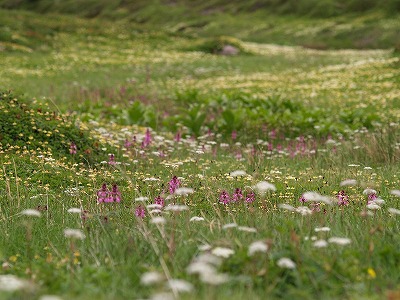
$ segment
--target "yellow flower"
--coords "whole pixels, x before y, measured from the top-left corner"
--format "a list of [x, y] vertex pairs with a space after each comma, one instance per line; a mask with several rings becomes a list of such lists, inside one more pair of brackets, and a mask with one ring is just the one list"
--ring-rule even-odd
[[373, 268], [368, 268], [367, 273], [368, 271], [368, 275], [370, 279], [375, 279], [376, 277], [376, 273]]

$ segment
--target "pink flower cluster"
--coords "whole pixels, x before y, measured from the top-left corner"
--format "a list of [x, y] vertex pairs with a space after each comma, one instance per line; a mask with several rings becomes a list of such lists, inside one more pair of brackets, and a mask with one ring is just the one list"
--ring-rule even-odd
[[232, 196], [225, 190], [222, 191], [219, 197], [219, 202], [225, 205], [232, 203], [238, 202], [242, 200], [243, 200], [248, 203], [251, 203], [255, 201], [255, 196], [254, 192], [248, 192], [245, 198], [242, 191], [240, 188], [235, 188], [235, 190]]
[[121, 200], [121, 193], [119, 190], [117, 185], [115, 184], [113, 184], [111, 192], [109, 189], [108, 190], [106, 183], [103, 183], [103, 184], [100, 190], [97, 191], [97, 199], [98, 203], [108, 203], [115, 202], [119, 203]]

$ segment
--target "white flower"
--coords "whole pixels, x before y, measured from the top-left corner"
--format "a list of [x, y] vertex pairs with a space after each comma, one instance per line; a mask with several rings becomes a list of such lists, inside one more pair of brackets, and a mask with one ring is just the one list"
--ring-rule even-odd
[[357, 185], [357, 181], [353, 179], [349, 179], [342, 181], [340, 184], [340, 186], [350, 186]]
[[169, 205], [165, 207], [165, 211], [172, 211], [179, 212], [183, 211], [188, 210], [188, 206], [184, 205]]
[[217, 247], [212, 250], [212, 254], [219, 257], [227, 258], [232, 255], [234, 254], [234, 250], [227, 248], [221, 247]]
[[191, 292], [193, 289], [193, 285], [190, 283], [184, 280], [178, 279], [169, 279], [167, 285], [169, 288], [178, 292]]
[[194, 262], [193, 262], [188, 266], [186, 270], [188, 274], [206, 274], [208, 275], [216, 272], [215, 267], [205, 262], [200, 261], [196, 261]]
[[371, 203], [366, 206], [366, 207], [371, 210], [378, 210], [382, 208], [378, 205], [379, 204], [374, 203]]
[[398, 209], [392, 208], [388, 208], [388, 210], [391, 214], [395, 214], [400, 215], [400, 210]]
[[145, 178], [144, 181], [159, 181], [160, 179], [152, 177], [148, 178]]
[[147, 204], [147, 209], [150, 209], [148, 210], [153, 209], [162, 209], [163, 206], [159, 204], [149, 204], [148, 206]]
[[258, 252], [265, 253], [268, 251], [268, 246], [265, 242], [261, 241], [255, 241], [249, 245], [248, 254], [249, 256], [253, 256], [254, 254]]
[[319, 248], [323, 248], [328, 246], [328, 242], [327, 242], [324, 240], [318, 240], [313, 243], [314, 247]]
[[330, 228], [328, 227], [318, 227], [314, 229], [316, 233], [317, 232], [326, 232], [330, 231]]
[[193, 188], [181, 187], [182, 188], [177, 188], [174, 193], [174, 194], [179, 195], [186, 195], [190, 194], [194, 192], [194, 189]]
[[195, 216], [193, 217], [188, 221], [193, 222], [204, 221], [204, 218], [202, 217]]
[[332, 204], [332, 200], [329, 197], [318, 194], [320, 193], [314, 192], [307, 192], [303, 194], [303, 196], [307, 201], [318, 202], [323, 202], [327, 204]]
[[390, 194], [395, 195], [395, 196], [400, 197], [400, 190], [391, 190]]
[[229, 223], [224, 225], [223, 224], [222, 229], [228, 229], [237, 227], [239, 226], [235, 223]]
[[385, 200], [384, 200], [380, 198], [377, 198], [373, 200], [372, 203], [374, 203], [378, 205], [381, 205], [385, 203]]
[[228, 280], [229, 282], [229, 276], [226, 274], [222, 274], [214, 272], [215, 273], [205, 274], [201, 274], [200, 276], [200, 280], [204, 283], [214, 285], [219, 285], [227, 282]]
[[243, 226], [239, 226], [236, 228], [240, 231], [255, 233], [257, 232], [257, 229], [252, 227]]
[[231, 178], [232, 177], [234, 177], [245, 176], [246, 174], [246, 172], [242, 170], [237, 170], [230, 173]]
[[203, 244], [203, 245], [198, 246], [199, 251], [208, 251], [212, 249], [212, 248], [211, 246], [207, 244]]
[[23, 215], [36, 217], [40, 217], [41, 215], [41, 214], [38, 210], [34, 209], [28, 209], [24, 210], [20, 213]]
[[151, 300], [174, 300], [176, 299], [174, 295], [175, 294], [165, 292], [161, 292], [159, 293], [153, 294], [150, 299]]
[[281, 258], [277, 261], [277, 265], [282, 268], [293, 269], [297, 268], [296, 267], [296, 264], [289, 258]]
[[373, 194], [377, 194], [377, 191], [373, 189], [368, 188], [364, 190], [363, 193], [365, 195]]
[[159, 282], [163, 281], [164, 277], [163, 275], [157, 272], [153, 271], [151, 272], [149, 272], [143, 273], [140, 279], [141, 284], [146, 285], [152, 285]]
[[279, 204], [278, 206], [279, 208], [284, 209], [289, 211], [293, 211], [296, 209], [292, 206], [287, 204]]
[[357, 164], [350, 164], [347, 166], [352, 167], [358, 167], [361, 165]]
[[166, 223], [166, 219], [163, 217], [156, 217], [152, 218], [150, 222], [153, 224], [164, 224]]
[[329, 241], [327, 242], [336, 244], [341, 245], [347, 245], [351, 243], [351, 240], [347, 238], [333, 237], [332, 237], [327, 240]]
[[315, 236], [311, 236], [311, 240], [314, 241], [318, 240], [317, 239], [317, 237]]
[[270, 183], [265, 181], [260, 181], [262, 182], [258, 182], [253, 188], [261, 194], [265, 194], [268, 190], [276, 191], [276, 186]]
[[85, 239], [85, 235], [84, 234], [81, 230], [77, 229], [68, 229], [68, 228], [64, 230], [64, 236], [67, 238], [73, 238], [82, 240]]
[[157, 214], [162, 213], [162, 210], [158, 209], [154, 209], [149, 212], [151, 214]]
[[304, 206], [301, 206], [296, 208], [296, 212], [297, 212], [304, 216], [304, 215], [308, 215], [312, 214], [312, 209], [311, 211], [308, 207]]
[[221, 258], [212, 254], [208, 253], [203, 253], [196, 257], [195, 261], [211, 264], [215, 266], [219, 266], [222, 262]]
[[24, 289], [30, 286], [28, 282], [17, 277], [13, 275], [0, 275], [0, 291], [6, 291], [11, 292]]
[[136, 200], [134, 201], [139, 202], [146, 202], [148, 199], [148, 197], [138, 197], [134, 199]]
[[62, 298], [56, 295], [44, 295], [40, 297], [39, 300], [62, 300]]
[[79, 214], [83, 212], [82, 211], [80, 208], [71, 208], [67, 210], [69, 213], [75, 213]]

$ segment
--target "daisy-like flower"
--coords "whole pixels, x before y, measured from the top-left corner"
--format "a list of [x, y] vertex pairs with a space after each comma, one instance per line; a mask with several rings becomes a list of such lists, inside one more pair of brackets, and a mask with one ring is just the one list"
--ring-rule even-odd
[[268, 191], [270, 190], [272, 191], [276, 191], [276, 186], [270, 183], [265, 181], [260, 181], [262, 182], [258, 182], [254, 187], [253, 185], [253, 189], [257, 191], [261, 194], [263, 195], [264, 194]]
[[178, 292], [191, 292], [193, 289], [193, 285], [190, 283], [184, 280], [178, 279], [171, 279], [167, 281], [167, 286], [171, 289]]
[[195, 222], [204, 221], [204, 218], [202, 217], [195, 216], [193, 217], [188, 221], [192, 222]]
[[140, 279], [141, 284], [146, 285], [153, 285], [160, 282], [164, 280], [164, 276], [158, 272], [152, 271], [153, 272], [149, 272], [143, 273]]
[[324, 240], [318, 240], [314, 242], [313, 245], [314, 247], [319, 248], [323, 248], [328, 246], [328, 242]]
[[81, 214], [82, 212], [83, 211], [79, 208], [71, 208], [66, 211], [70, 213], [74, 213]]
[[328, 239], [329, 244], [330, 243], [333, 243], [339, 245], [347, 245], [351, 243], [351, 240], [347, 238], [336, 237], [332, 237]]
[[379, 204], [374, 203], [371, 203], [366, 206], [366, 207], [371, 210], [378, 210], [382, 208], [378, 205]]
[[233, 249], [221, 247], [217, 247], [213, 249], [211, 253], [216, 256], [220, 257], [227, 258], [235, 253]]
[[252, 256], [256, 253], [266, 253], [268, 250], [268, 246], [265, 242], [261, 241], [256, 241], [252, 243], [249, 246], [248, 252], [248, 256]]
[[318, 202], [322, 202], [328, 204], [332, 204], [332, 202], [330, 198], [326, 196], [320, 195], [319, 193], [315, 192], [307, 192], [303, 194], [303, 196], [307, 201]]
[[352, 186], [357, 185], [357, 180], [351, 179], [345, 179], [347, 180], [343, 180], [340, 184], [340, 186]]
[[182, 188], [177, 188], [174, 193], [175, 195], [184, 196], [190, 194], [191, 194], [195, 191], [194, 190], [193, 188], [181, 187]]
[[77, 239], [81, 240], [85, 239], [86, 236], [85, 235], [82, 231], [83, 230], [75, 229], [70, 229], [68, 228], [64, 230], [64, 236], [67, 238]]
[[234, 177], [245, 176], [246, 174], [246, 172], [242, 170], [237, 170], [230, 173], [231, 178], [232, 177]]
[[41, 214], [38, 210], [34, 209], [26, 209], [22, 211], [21, 214], [26, 216], [39, 217], [41, 216]]
[[290, 258], [282, 257], [284, 258], [280, 258], [277, 262], [277, 265], [282, 268], [293, 269], [297, 268], [296, 267], [296, 264]]

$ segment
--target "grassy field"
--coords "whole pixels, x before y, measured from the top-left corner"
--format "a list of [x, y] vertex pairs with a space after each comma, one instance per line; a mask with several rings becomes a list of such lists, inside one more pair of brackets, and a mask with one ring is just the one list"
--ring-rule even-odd
[[[102, 8], [97, 18], [85, 19], [72, 15], [40, 14], [24, 11], [0, 10], [0, 219], [0, 299], [261, 299], [400, 299], [400, 204], [400, 58], [394, 49], [398, 40], [399, 19], [382, 8], [328, 18], [287, 15], [278, 4], [279, 14], [271, 14], [265, 23], [265, 12], [249, 12], [249, 7], [232, 6], [225, 12], [183, 17], [184, 9], [177, 4], [157, 21], [151, 18], [160, 7]], [[234, 45], [241, 53], [233, 56], [219, 55], [225, 45]], [[37, 10], [70, 12], [61, 7], [44, 6], [45, 1], [40, 1]], [[365, 44], [360, 44], [372, 27], [374, 31]], [[12, 2], [0, 1], [3, 8]], [[234, 7], [238, 10], [236, 17], [231, 15]], [[181, 19], [170, 19], [171, 14], [178, 15]], [[206, 9], [198, 3], [197, 12]]]

